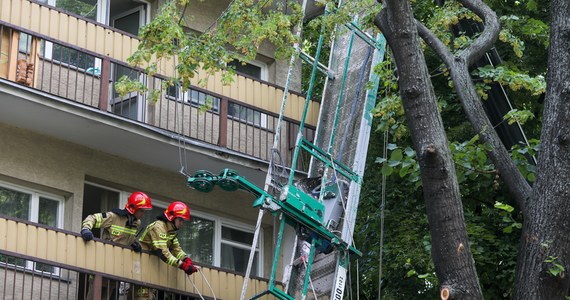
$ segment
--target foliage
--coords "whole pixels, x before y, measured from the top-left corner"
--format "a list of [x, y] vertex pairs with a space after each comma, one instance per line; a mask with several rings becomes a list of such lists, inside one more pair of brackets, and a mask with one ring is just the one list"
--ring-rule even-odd
[[[143, 67], [147, 74], [152, 75], [159, 71], [160, 63], [168, 60], [176, 59], [176, 76], [170, 81], [180, 85], [183, 91], [188, 90], [192, 84], [205, 85], [205, 81], [191, 83], [193, 78], [201, 69], [210, 75], [218, 71], [225, 70], [222, 74], [222, 80], [224, 84], [232, 83], [235, 69], [227, 64], [234, 60], [245, 61], [252, 60], [256, 57], [258, 49], [263, 43], [268, 42], [274, 45], [277, 59], [290, 56], [294, 52], [293, 44], [299, 42], [291, 29], [299, 22], [301, 15], [300, 5], [290, 2], [286, 8], [282, 2], [273, 5], [273, 1], [255, 1], [251, 0], [233, 1], [227, 9], [213, 25], [205, 33], [197, 34], [185, 31], [186, 17], [182, 14], [189, 3], [184, 0], [167, 2], [161, 9], [158, 15], [148, 24], [141, 28], [139, 34], [141, 41], [138, 48], [128, 61], [132, 66]], [[139, 88], [130, 79], [126, 78], [116, 84], [116, 89], [128, 92]], [[272, 13], [264, 13], [270, 9]]]
[[545, 259], [545, 263], [549, 264], [548, 271], [550, 275], [555, 277], [559, 276], [563, 277], [563, 272], [565, 271], [565, 267], [559, 262], [557, 257], [550, 256], [549, 255], [547, 259]]

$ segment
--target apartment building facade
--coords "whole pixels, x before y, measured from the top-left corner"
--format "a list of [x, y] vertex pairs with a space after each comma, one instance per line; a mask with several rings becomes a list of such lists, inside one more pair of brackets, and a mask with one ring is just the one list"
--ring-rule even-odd
[[[173, 72], [174, 65], [164, 65], [162, 74], [149, 76], [125, 63], [138, 45], [137, 32], [157, 11], [161, 1], [71, 1], [0, 0], [0, 270], [0, 292], [9, 298], [82, 299], [91, 279], [100, 294], [110, 282], [122, 282], [118, 294], [126, 298], [129, 285], [146, 285], [165, 293], [188, 299], [203, 297], [230, 299], [239, 297], [249, 254], [258, 210], [252, 207], [252, 196], [244, 191], [226, 191], [217, 187], [205, 194], [187, 186], [185, 177], [205, 169], [215, 173], [229, 167], [259, 186], [263, 186], [270, 156], [278, 154], [284, 165], [290, 162], [305, 99], [299, 92], [289, 91], [278, 149], [271, 150], [277, 126], [288, 62], [275, 61], [270, 46], [262, 48], [257, 60], [245, 65], [237, 64], [239, 73], [231, 85], [222, 86], [220, 73], [210, 76], [206, 87], [193, 86], [187, 93], [173, 87], [162, 92], [157, 100], [151, 100], [147, 93], [132, 93], [120, 97], [113, 84], [123, 75], [139, 80], [150, 88], [160, 86]], [[78, 234], [82, 220], [86, 215], [124, 206], [130, 192], [142, 190], [151, 196], [155, 208], [146, 214], [143, 224], [147, 224], [172, 201], [183, 201], [189, 205], [192, 218], [179, 233], [181, 244], [204, 271], [190, 282], [180, 270], [167, 266], [152, 255], [135, 253], [128, 249], [101, 242], [85, 243]], [[249, 284], [248, 295], [252, 296], [266, 289], [273, 256], [275, 221], [271, 216], [264, 219], [253, 268], [254, 284]], [[203, 31], [214, 22], [230, 1], [194, 1], [191, 6], [188, 30]], [[305, 137], [313, 137], [319, 111], [319, 103], [309, 103]], [[308, 163], [301, 160], [299, 168], [306, 168]]]

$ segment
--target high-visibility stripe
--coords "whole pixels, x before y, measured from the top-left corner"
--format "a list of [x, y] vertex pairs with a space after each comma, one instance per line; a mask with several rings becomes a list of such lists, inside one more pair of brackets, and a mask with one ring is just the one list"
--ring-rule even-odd
[[111, 225], [111, 232], [115, 235], [119, 235], [114, 233], [124, 233], [132, 235], [136, 235], [136, 229], [123, 227], [121, 226], [115, 225]]
[[99, 213], [95, 214], [95, 216], [96, 222], [94, 226], [96, 228], [100, 228], [100, 227], [102, 223], [102, 215]]

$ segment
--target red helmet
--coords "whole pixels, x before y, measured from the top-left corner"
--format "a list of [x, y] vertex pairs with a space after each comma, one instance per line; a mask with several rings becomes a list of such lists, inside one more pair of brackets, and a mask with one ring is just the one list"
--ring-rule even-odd
[[129, 197], [126, 205], [125, 208], [130, 214], [134, 214], [139, 209], [148, 210], [152, 209], [152, 205], [151, 200], [149, 196], [142, 192], [133, 192]]
[[187, 221], [190, 220], [190, 211], [188, 207], [185, 203], [178, 201], [171, 203], [168, 207], [164, 212], [165, 217], [170, 221], [172, 221], [176, 218], [181, 218]]

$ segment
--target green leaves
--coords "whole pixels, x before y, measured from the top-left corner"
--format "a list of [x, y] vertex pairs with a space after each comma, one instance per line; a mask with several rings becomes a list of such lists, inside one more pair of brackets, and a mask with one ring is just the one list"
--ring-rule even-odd
[[524, 110], [512, 109], [502, 118], [505, 120], [507, 120], [509, 125], [511, 125], [517, 122], [521, 124], [525, 124], [527, 120], [532, 119], [534, 118], [534, 114], [528, 110]]
[[416, 154], [414, 150], [409, 147], [402, 149], [395, 144], [387, 144], [387, 150], [389, 150], [390, 155], [389, 159], [378, 157], [374, 162], [382, 164], [381, 173], [385, 176], [390, 176], [396, 171], [400, 178], [406, 178], [411, 182], [416, 183], [416, 188], [421, 185], [419, 167], [415, 159]]
[[533, 77], [523, 73], [515, 71], [505, 66], [494, 67], [489, 65], [487, 66], [479, 68], [472, 74], [483, 78], [486, 83], [489, 83], [493, 81], [509, 87], [511, 90], [516, 91], [523, 89], [528, 91], [533, 95], [539, 95], [545, 93], [546, 87], [546, 83], [545, 78], [541, 75], [535, 76]]
[[548, 273], [553, 276], [556, 277], [560, 275], [562, 278], [562, 275], [565, 270], [564, 266], [560, 263], [558, 262], [558, 258], [553, 256], [548, 256], [548, 257], [544, 262], [548, 264]]
[[[263, 43], [268, 42], [274, 46], [276, 58], [290, 57], [294, 50], [293, 44], [298, 42], [292, 29], [301, 20], [301, 12], [300, 5], [294, 2], [285, 7], [281, 4], [273, 5], [272, 1], [233, 1], [212, 27], [208, 28], [204, 33], [195, 33], [184, 29], [188, 16], [181, 16], [182, 11], [188, 12], [193, 10], [182, 8], [193, 4], [186, 0], [173, 0], [165, 3], [151, 22], [142, 28], [139, 33], [141, 41], [138, 48], [128, 61], [131, 65], [144, 68], [146, 74], [152, 75], [156, 73], [161, 63], [175, 61], [176, 75], [172, 80], [180, 83], [183, 93], [193, 84], [192, 80], [200, 70], [204, 70], [207, 74], [211, 75], [218, 71], [227, 70], [222, 76], [222, 83], [227, 85], [234, 81], [235, 70], [227, 67], [227, 63], [234, 60], [245, 61], [256, 59], [258, 49]], [[133, 84], [119, 83], [119, 88], [124, 92], [129, 92], [131, 88], [138, 88]]]

